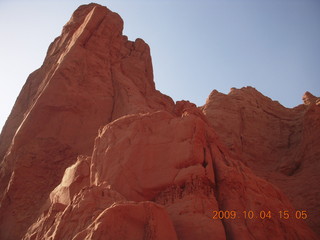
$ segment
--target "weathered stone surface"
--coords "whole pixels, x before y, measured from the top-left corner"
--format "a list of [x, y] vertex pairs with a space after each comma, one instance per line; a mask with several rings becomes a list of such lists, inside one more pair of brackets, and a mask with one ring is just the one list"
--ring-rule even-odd
[[94, 140], [99, 128], [114, 119], [127, 114], [139, 112], [150, 112], [162, 109], [170, 110], [173, 106], [173, 101], [168, 97], [158, 92], [154, 87], [151, 58], [148, 45], [138, 38], [135, 42], [128, 41], [126, 37], [122, 35], [123, 22], [119, 15], [97, 4], [91, 4], [79, 8], [73, 15], [71, 19], [64, 27], [61, 35], [50, 45], [46, 58], [42, 67], [30, 75], [17, 101], [1, 135], [1, 145], [0, 154], [5, 157], [1, 162], [0, 183], [1, 203], [0, 230], [2, 239], [17, 239], [37, 217], [50, 192], [55, 188], [60, 181], [66, 167], [72, 164], [78, 155], [82, 154], [87, 155], [91, 154]]
[[128, 203], [114, 204], [112, 208], [104, 210], [89, 227], [75, 236], [74, 240], [90, 239], [97, 240], [104, 239], [108, 240], [119, 239], [128, 239], [133, 240], [148, 239], [163, 240], [167, 239], [172, 240], [178, 240], [175, 231], [168, 215], [165, 211], [164, 208], [151, 202], [146, 202], [132, 203]]
[[[320, 114], [318, 99], [308, 92], [304, 97], [305, 104], [292, 109], [287, 109], [265, 97], [252, 88], [233, 89], [228, 96], [214, 91], [209, 97], [206, 105], [200, 108], [187, 101], [173, 102], [170, 98], [157, 91], [153, 81], [152, 64], [148, 45], [141, 39], [132, 42], [122, 35], [123, 22], [119, 15], [97, 4], [90, 4], [79, 7], [64, 27], [61, 35], [50, 46], [43, 66], [30, 75], [23, 88], [0, 136], [0, 197], [0, 238], [6, 240], [27, 239], [31, 240], [90, 239], [214, 239], [222, 240], [266, 239], [319, 239], [312, 230], [317, 231], [320, 220], [315, 216], [319, 210], [319, 132]], [[288, 211], [292, 214], [297, 210], [307, 210], [308, 214], [306, 221], [292, 217], [288, 219], [280, 218], [279, 211]], [[236, 211], [236, 219], [214, 218], [214, 211]], [[244, 212], [253, 211], [257, 218], [244, 217]], [[270, 212], [271, 218], [261, 219], [260, 212]]]
[[176, 118], [170, 113], [163, 111], [148, 114], [130, 115], [119, 119], [107, 125], [99, 135], [95, 142], [95, 149], [92, 157], [91, 176], [91, 184], [98, 184], [105, 181], [111, 185], [128, 199], [136, 201], [151, 200], [163, 189], [173, 184], [181, 184], [187, 179], [193, 176], [207, 177], [209, 181], [214, 182], [213, 171], [206, 173], [205, 169], [202, 165], [204, 164], [204, 150], [205, 146], [204, 131], [205, 126], [202, 120], [192, 115]]
[[[46, 239], [58, 240], [63, 239], [94, 239], [98, 240], [103, 239], [166, 239], [174, 240], [177, 239], [176, 233], [169, 217], [167, 213], [163, 207], [152, 202], [141, 202], [137, 203], [129, 201], [108, 186], [99, 185], [83, 188], [71, 203], [65, 204], [53, 200], [48, 210], [44, 211], [43, 215], [29, 229], [23, 239], [43, 240]], [[64, 177], [68, 176], [68, 172], [66, 172]]]
[[309, 92], [306, 92], [303, 97], [302, 99], [303, 99], [305, 105], [312, 105], [314, 104], [319, 105], [320, 103], [320, 98], [316, 97]]
[[[140, 221], [145, 222], [144, 213], [134, 209], [131, 217], [131, 205], [137, 206], [137, 202], [153, 201], [164, 206], [161, 211], [169, 216], [154, 225], [161, 229], [161, 223], [173, 227], [168, 239], [174, 239], [176, 233], [179, 239], [205, 239], [215, 235], [217, 239], [289, 239], [297, 236], [301, 239], [318, 239], [302, 220], [292, 219], [284, 221], [277, 215], [283, 208], [293, 213], [294, 209], [286, 197], [271, 184], [254, 175], [248, 167], [228, 153], [228, 149], [219, 142], [214, 132], [205, 121], [197, 115], [202, 113], [194, 106], [182, 112], [179, 117], [164, 111], [124, 116], [106, 125], [96, 138], [92, 157], [79, 159], [77, 163], [67, 169], [60, 185], [50, 194], [51, 204], [48, 211], [49, 215], [44, 215], [37, 220], [43, 225], [34, 224], [26, 234], [26, 239], [32, 239], [35, 233], [38, 239], [58, 239], [67, 237], [71, 239], [101, 238], [116, 239], [118, 235], [123, 239], [142, 238], [148, 231], [138, 226]], [[86, 161], [90, 161], [90, 184], [70, 201], [71, 187], [75, 180], [87, 176], [88, 168]], [[214, 211], [231, 211], [236, 211], [239, 217], [235, 219], [212, 219]], [[269, 219], [252, 219], [244, 218], [243, 211], [254, 211], [257, 217], [261, 211], [270, 212], [273, 216]], [[110, 222], [108, 214], [118, 221], [128, 225], [131, 238], [126, 235], [122, 236], [114, 222]], [[58, 204], [62, 210], [53, 217], [51, 209]], [[92, 216], [84, 223], [73, 226], [73, 219], [87, 219]], [[124, 218], [129, 218], [136, 223], [135, 234], [131, 222], [127, 222]], [[122, 208], [129, 210], [125, 216], [117, 216], [125, 213]], [[52, 224], [48, 224], [49, 219], [58, 219]], [[44, 227], [45, 231], [39, 232]]]
[[278, 186], [289, 198], [296, 209], [308, 211], [307, 223], [319, 234], [320, 224], [320, 218], [317, 216], [320, 210], [319, 199], [320, 166], [319, 162], [320, 156], [320, 107], [316, 103], [318, 98], [307, 92], [303, 98], [305, 105], [300, 105], [294, 108], [290, 109], [285, 108], [278, 103], [264, 96], [253, 88], [248, 87], [240, 89], [232, 89], [228, 95], [213, 91], [210, 95], [202, 109], [215, 132], [234, 154], [236, 155], [258, 175]]
[[91, 161], [90, 157], [80, 156], [75, 164], [67, 168], [63, 176], [61, 183], [51, 192], [50, 197], [50, 202], [53, 204], [58, 203], [66, 205], [70, 204], [75, 195], [83, 188], [89, 185], [90, 181], [90, 167]]

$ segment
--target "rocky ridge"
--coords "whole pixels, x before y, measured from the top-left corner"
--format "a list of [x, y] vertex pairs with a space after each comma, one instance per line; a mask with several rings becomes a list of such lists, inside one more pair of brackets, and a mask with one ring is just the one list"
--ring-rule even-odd
[[[0, 238], [6, 240], [27, 239], [213, 239], [289, 239], [319, 239], [319, 173], [320, 143], [318, 139], [320, 120], [319, 99], [307, 92], [303, 99], [305, 104], [288, 110], [252, 88], [232, 89], [228, 96], [213, 90], [204, 106], [199, 108], [187, 101], [175, 102], [155, 89], [149, 46], [142, 40], [129, 41], [122, 33], [123, 22], [119, 15], [97, 4], [90, 4], [79, 7], [65, 26], [60, 36], [50, 45], [43, 65], [29, 76], [0, 135], [0, 200]], [[309, 216], [305, 221], [297, 218], [281, 219], [277, 212], [286, 210], [293, 214], [296, 210], [306, 210]], [[236, 211], [238, 219], [213, 219], [213, 211]], [[267, 219], [256, 218], [250, 219], [241, 215], [245, 210], [257, 213], [272, 211], [272, 217]]]

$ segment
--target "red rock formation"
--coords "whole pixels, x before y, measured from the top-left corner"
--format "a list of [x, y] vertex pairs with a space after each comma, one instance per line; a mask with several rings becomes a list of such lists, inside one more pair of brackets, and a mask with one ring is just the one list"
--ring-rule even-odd
[[319, 162], [320, 156], [320, 108], [318, 102], [318, 98], [307, 92], [303, 98], [305, 105], [300, 105], [292, 109], [285, 108], [278, 103], [264, 96], [253, 88], [249, 87], [240, 89], [232, 89], [228, 95], [213, 91], [210, 95], [203, 109], [203, 111], [214, 130], [233, 153], [236, 155], [259, 176], [269, 181], [279, 187], [289, 198], [296, 209], [308, 211], [308, 216], [307, 221], [314, 231], [320, 235], [320, 220], [319, 216], [320, 206], [318, 197], [320, 193], [319, 185], [320, 179], [320, 166]]
[[0, 183], [1, 203], [0, 229], [1, 238], [15, 239], [23, 233], [30, 224], [36, 220], [38, 215], [49, 194], [60, 181], [65, 169], [74, 162], [77, 156], [81, 154], [88, 155], [92, 153], [93, 141], [98, 132], [98, 128], [123, 115], [139, 112], [148, 112], [154, 109], [173, 109], [173, 101], [155, 90], [149, 48], [140, 38], [132, 42], [122, 35], [123, 22], [119, 16], [106, 8], [93, 4], [79, 8], [73, 15], [71, 19], [64, 27], [61, 35], [50, 46], [42, 67], [30, 75], [17, 101], [1, 135], [1, 153], [4, 157], [1, 163]]
[[[318, 191], [315, 184], [319, 179], [316, 173], [319, 144], [318, 138], [319, 107], [316, 103], [317, 99], [307, 94], [304, 101], [309, 105], [290, 110], [285, 109], [251, 89], [235, 90], [227, 96], [213, 91], [202, 111], [193, 104], [185, 101], [174, 104], [172, 100], [155, 89], [149, 47], [140, 39], [132, 42], [122, 35], [123, 22], [117, 14], [97, 4], [89, 4], [78, 8], [63, 29], [62, 34], [50, 46], [43, 66], [30, 75], [23, 88], [0, 136], [1, 177], [0, 188], [1, 199], [0, 212], [0, 238], [4, 240], [33, 239], [213, 239], [319, 239], [302, 219], [291, 218], [287, 219], [280, 218], [279, 211], [295, 211], [293, 206], [308, 210], [308, 224], [315, 230], [319, 222], [309, 211], [318, 209], [316, 198]], [[213, 219], [215, 211], [236, 211], [235, 219]], [[313, 189], [305, 189], [308, 205], [303, 205], [299, 194], [308, 177]], [[271, 216], [261, 220], [260, 213], [270, 212]], [[256, 216], [251, 220], [244, 212], [252, 211]], [[293, 191], [293, 184], [299, 187]]]
[[[119, 231], [107, 233], [106, 229], [115, 227], [112, 222], [101, 222], [105, 213], [112, 214], [111, 218], [115, 218], [129, 225], [134, 224], [129, 221], [146, 221], [144, 217], [136, 217], [140, 212], [132, 216], [130, 211], [124, 216], [118, 218], [118, 204], [134, 203], [138, 202], [148, 204], [152, 201], [162, 205], [161, 215], [169, 214], [170, 218], [165, 217], [166, 221], [160, 221], [151, 228], [162, 228], [161, 224], [168, 224], [167, 228], [175, 230], [169, 232], [170, 239], [175, 239], [175, 233], [181, 239], [204, 239], [214, 236], [218, 239], [294, 239], [296, 235], [303, 239], [317, 239], [302, 221], [297, 219], [281, 220], [277, 214], [280, 209], [294, 210], [287, 198], [271, 184], [256, 176], [238, 160], [229, 155], [227, 149], [221, 145], [211, 128], [194, 112], [202, 113], [195, 107], [193, 111], [184, 111], [181, 116], [176, 116], [164, 111], [142, 114], [135, 114], [122, 117], [106, 125], [96, 138], [92, 157], [81, 158], [71, 167], [67, 169], [60, 185], [51, 193], [48, 209], [28, 231], [24, 239], [41, 239], [46, 238], [59, 239], [67, 237], [69, 239], [83, 239], [85, 235], [93, 239], [115, 239]], [[212, 219], [212, 211], [227, 211], [236, 210], [240, 219], [228, 220]], [[245, 219], [242, 214], [249, 209], [257, 214], [263, 211], [271, 211], [273, 216], [269, 221], [259, 219]], [[88, 187], [77, 192], [73, 186], [80, 186], [75, 182], [87, 182]], [[90, 185], [87, 174], [90, 171]], [[135, 239], [142, 239], [143, 234]], [[140, 232], [141, 228], [137, 227], [136, 231]], [[103, 228], [95, 228], [102, 224]], [[168, 239], [163, 236], [158, 239]], [[87, 163], [91, 163], [90, 170]], [[123, 239], [133, 239], [128, 237]]]

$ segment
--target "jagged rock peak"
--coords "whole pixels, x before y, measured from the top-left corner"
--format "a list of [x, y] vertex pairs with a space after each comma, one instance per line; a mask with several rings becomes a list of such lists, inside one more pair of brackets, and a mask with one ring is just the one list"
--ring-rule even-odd
[[[212, 91], [206, 101], [206, 105], [207, 104], [215, 99], [220, 97], [225, 98], [228, 96], [230, 96], [236, 99], [247, 99], [247, 101], [253, 101], [257, 103], [260, 102], [268, 102], [278, 108], [278, 107], [284, 109], [286, 108], [278, 102], [264, 95], [255, 88], [250, 86], [246, 86], [248, 87], [243, 87], [239, 89], [232, 87], [227, 95], [216, 90]], [[304, 103], [304, 105], [310, 105], [314, 104], [319, 105], [320, 103], [320, 98], [315, 96], [309, 92], [308, 91], [303, 95], [302, 99]], [[301, 107], [301, 105], [297, 106], [295, 107]]]
[[[74, 163], [78, 155], [91, 155], [95, 139], [99, 128], [120, 117], [132, 114], [153, 112], [161, 110], [172, 111], [174, 107], [172, 99], [156, 90], [153, 78], [152, 64], [149, 46], [141, 39], [129, 42], [127, 37], [122, 35], [123, 21], [119, 15], [97, 4], [88, 4], [78, 8], [64, 27], [60, 36], [56, 38], [49, 48], [43, 65], [29, 76], [16, 102], [0, 136], [0, 239], [20, 239], [23, 233], [38, 216], [42, 207], [47, 201], [49, 194], [59, 183], [66, 168]], [[17, 230], [18, 222], [22, 222]]]
[[249, 104], [260, 105], [258, 104], [268, 103], [272, 104], [276, 108], [285, 108], [278, 101], [274, 101], [270, 98], [264, 95], [255, 88], [250, 86], [245, 86], [247, 87], [237, 88], [232, 87], [227, 95], [216, 90], [212, 91], [206, 101], [206, 105], [213, 101], [217, 101], [217, 99], [225, 99], [223, 100], [232, 99], [248, 102]]
[[307, 92], [309, 91], [305, 92], [302, 98], [303, 101], [305, 105], [314, 105], [312, 104], [320, 105], [320, 98], [319, 98], [315, 96], [309, 92]]
[[[77, 42], [84, 47], [86, 47], [86, 44], [92, 35], [98, 35], [94, 32], [99, 31], [100, 38], [103, 35], [116, 35], [122, 32], [123, 26], [123, 21], [119, 15], [111, 11], [106, 7], [93, 3], [86, 5], [82, 5], [73, 13], [71, 18], [64, 26], [60, 37], [56, 38], [54, 42], [50, 46], [47, 53], [47, 57], [49, 57], [56, 54], [60, 51], [64, 50], [63, 46], [67, 44], [71, 47], [68, 50]], [[107, 25], [108, 31], [102, 31]], [[108, 21], [102, 22], [108, 17]]]

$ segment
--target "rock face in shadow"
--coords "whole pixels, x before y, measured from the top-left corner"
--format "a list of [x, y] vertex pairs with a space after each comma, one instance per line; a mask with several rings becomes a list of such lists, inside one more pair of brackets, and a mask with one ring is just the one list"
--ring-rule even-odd
[[252, 87], [238, 89], [232, 89], [228, 95], [213, 91], [210, 95], [202, 109], [208, 120], [211, 126], [231, 152], [240, 158], [242, 162], [252, 169], [255, 174], [269, 181], [281, 189], [289, 198], [296, 209], [305, 210], [309, 213], [306, 221], [320, 236], [320, 223], [318, 214], [320, 209], [319, 201], [320, 163], [320, 110], [319, 99], [307, 91], [303, 97], [304, 104], [291, 109], [285, 108], [278, 103], [264, 96]]
[[[129, 41], [122, 33], [123, 22], [119, 15], [97, 4], [82, 5], [76, 10], [58, 38], [50, 45], [43, 65], [29, 76], [0, 135], [0, 240], [29, 239], [181, 239], [247, 239], [319, 239], [316, 234], [320, 222], [316, 215], [319, 211], [319, 187], [319, 120], [320, 114], [318, 99], [308, 92], [304, 97], [305, 104], [293, 109], [287, 109], [265, 97], [252, 88], [233, 90], [228, 96], [214, 91], [209, 97], [205, 106], [199, 108], [187, 101], [175, 102], [155, 89], [149, 46], [142, 40]], [[306, 211], [307, 219], [300, 219], [293, 214], [297, 211]], [[287, 220], [279, 211], [287, 211], [291, 214]]]

